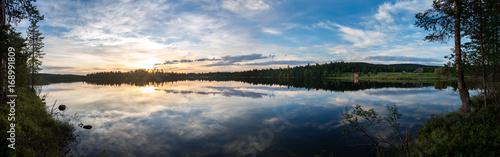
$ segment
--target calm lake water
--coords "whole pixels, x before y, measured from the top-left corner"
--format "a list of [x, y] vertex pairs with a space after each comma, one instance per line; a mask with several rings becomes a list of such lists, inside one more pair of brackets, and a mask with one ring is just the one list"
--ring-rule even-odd
[[[68, 105], [67, 115], [78, 113], [79, 117], [70, 121], [76, 126], [80, 123], [92, 125], [93, 129], [87, 130], [77, 127], [79, 145], [74, 146], [71, 153], [75, 155], [82, 154], [96, 156], [100, 151], [104, 150], [114, 156], [265, 156], [287, 156], [290, 152], [302, 156], [311, 156], [315, 154], [332, 153], [337, 156], [371, 156], [369, 141], [363, 137], [355, 136], [347, 137], [342, 135], [342, 119], [341, 110], [347, 108], [352, 109], [354, 105], [359, 104], [366, 109], [373, 108], [381, 114], [386, 114], [386, 105], [396, 104], [403, 116], [400, 128], [414, 130], [423, 124], [432, 113], [442, 113], [456, 110], [460, 105], [459, 95], [449, 87], [435, 84], [387, 83], [372, 83], [362, 82], [358, 84], [338, 81], [324, 88], [298, 88], [291, 86], [270, 85], [230, 81], [183, 81], [137, 86], [125, 84], [117, 85], [98, 85], [81, 82], [52, 84], [43, 87], [43, 93], [49, 93], [46, 103], [51, 106], [56, 99], [58, 104]], [[371, 130], [371, 134], [380, 133], [390, 137], [393, 133], [389, 127], [378, 127]]]

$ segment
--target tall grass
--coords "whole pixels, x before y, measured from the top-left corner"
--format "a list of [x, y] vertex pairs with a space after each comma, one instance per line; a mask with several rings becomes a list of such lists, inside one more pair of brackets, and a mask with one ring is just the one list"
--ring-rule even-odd
[[0, 114], [2, 118], [0, 118], [0, 132], [2, 132], [0, 139], [1, 146], [0, 149], [0, 156], [63, 156], [70, 151], [70, 145], [75, 139], [73, 132], [75, 129], [71, 124], [56, 119], [47, 113], [45, 105], [35, 93], [24, 87], [18, 87], [16, 89], [17, 99], [16, 97], [15, 118], [16, 118], [15, 125], [16, 134], [15, 135], [15, 149], [8, 148], [7, 145], [11, 143], [6, 140], [7, 136], [6, 132], [11, 122], [7, 120], [7, 116], [10, 112], [10, 107], [6, 105], [0, 105]]

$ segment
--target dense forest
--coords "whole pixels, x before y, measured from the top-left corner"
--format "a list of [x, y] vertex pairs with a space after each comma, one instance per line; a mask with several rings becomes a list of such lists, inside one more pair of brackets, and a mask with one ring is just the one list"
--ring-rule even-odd
[[387, 65], [364, 63], [357, 62], [353, 63], [341, 62], [330, 62], [330, 63], [299, 66], [274, 69], [271, 68], [258, 70], [256, 69], [244, 71], [228, 72], [191, 73], [185, 73], [167, 72], [160, 70], [148, 70], [140, 69], [127, 72], [113, 71], [92, 73], [85, 76], [85, 80], [93, 80], [100, 79], [98, 80], [109, 79], [127, 81], [154, 80], [167, 80], [193, 78], [315, 78], [336, 77], [340, 77], [342, 73], [350, 73], [359, 72], [365, 74], [371, 73], [372, 74], [376, 74], [379, 72], [412, 72], [418, 68], [422, 68], [424, 72], [434, 72], [435, 66], [429, 66], [414, 64], [401, 64]]

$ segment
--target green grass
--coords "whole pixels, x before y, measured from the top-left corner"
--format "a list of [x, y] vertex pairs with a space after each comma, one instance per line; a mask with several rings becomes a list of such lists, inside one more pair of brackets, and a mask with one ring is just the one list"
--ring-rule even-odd
[[474, 113], [466, 114], [455, 112], [445, 114], [433, 115], [418, 131], [417, 140], [413, 145], [414, 155], [419, 156], [500, 156], [500, 113], [500, 105], [491, 105], [485, 107]]
[[23, 87], [17, 87], [16, 92], [17, 96], [15, 110], [15, 149], [8, 148], [7, 145], [11, 143], [7, 139], [8, 134], [6, 133], [10, 128], [11, 121], [8, 121], [7, 117], [10, 112], [10, 107], [4, 103], [0, 106], [0, 114], [2, 118], [0, 118], [0, 132], [2, 132], [0, 142], [2, 146], [0, 148], [0, 156], [64, 156], [64, 151], [68, 151], [68, 145], [76, 139], [73, 133], [75, 128], [67, 122], [63, 122], [55, 119], [48, 114], [46, 110], [45, 105], [35, 93]]

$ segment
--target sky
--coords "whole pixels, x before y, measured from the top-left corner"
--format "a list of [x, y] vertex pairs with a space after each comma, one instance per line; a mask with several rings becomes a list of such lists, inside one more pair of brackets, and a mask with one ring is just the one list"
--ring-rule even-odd
[[[404, 0], [390, 1], [368, 0], [139, 0], [91, 0], [85, 1], [48, 0], [35, 2], [45, 19], [40, 24], [40, 29], [43, 34], [45, 43], [42, 73], [75, 74], [84, 74], [102, 71], [126, 71], [142, 68], [182, 72], [239, 71], [255, 69], [272, 68], [341, 61], [352, 62], [364, 62], [380, 64], [412, 63], [430, 65], [441, 65], [448, 61], [443, 57], [450, 54], [452, 45], [440, 43], [432, 43], [422, 40], [428, 32], [414, 26], [415, 14], [431, 8], [432, 0]], [[25, 21], [19, 24], [19, 30], [25, 30], [29, 23]]]

